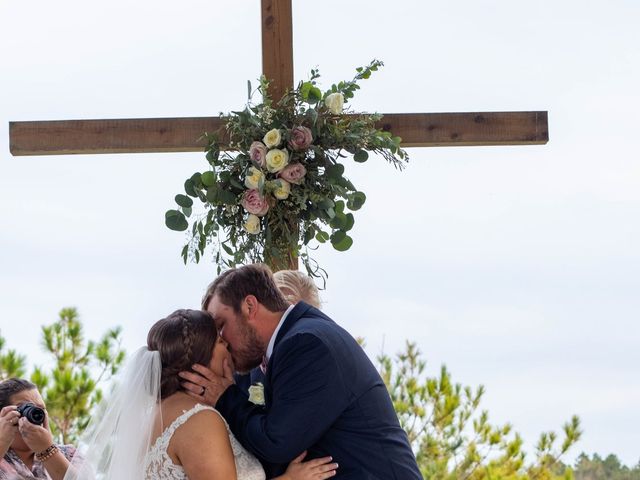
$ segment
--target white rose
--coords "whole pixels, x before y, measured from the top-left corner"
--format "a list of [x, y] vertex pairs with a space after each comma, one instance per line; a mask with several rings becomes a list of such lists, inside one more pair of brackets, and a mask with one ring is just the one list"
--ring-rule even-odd
[[273, 195], [279, 200], [284, 200], [289, 196], [291, 187], [290, 183], [282, 179], [274, 180], [274, 186]]
[[250, 234], [258, 234], [260, 231], [260, 218], [253, 214], [249, 214], [247, 219], [244, 224], [244, 229]]
[[272, 173], [278, 172], [284, 168], [289, 162], [289, 155], [287, 150], [273, 149], [267, 153], [266, 162], [267, 170]]
[[332, 113], [336, 115], [343, 113], [344, 98], [343, 94], [338, 92], [339, 93], [332, 93], [328, 95], [325, 99], [325, 104], [330, 111]]
[[259, 169], [254, 167], [250, 167], [247, 173], [245, 180], [245, 186], [250, 189], [259, 189], [262, 182], [264, 182], [264, 176], [263, 172]]
[[266, 133], [263, 139], [264, 144], [268, 147], [271, 148], [277, 147], [281, 142], [281, 132], [277, 129], [273, 129]]
[[265, 405], [264, 388], [263, 383], [256, 383], [258, 384], [251, 385], [248, 390], [249, 392], [249, 401], [257, 405]]

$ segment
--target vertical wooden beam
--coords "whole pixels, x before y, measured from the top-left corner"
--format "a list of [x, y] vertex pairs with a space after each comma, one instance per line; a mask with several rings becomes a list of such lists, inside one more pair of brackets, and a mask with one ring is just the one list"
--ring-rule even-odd
[[[292, 26], [292, 0], [261, 0], [262, 18], [262, 61], [263, 73], [270, 82], [269, 93], [274, 102], [279, 101], [289, 88], [293, 88], [293, 49]], [[298, 259], [289, 253], [285, 262], [266, 259], [271, 268], [275, 271], [287, 268], [298, 270]], [[292, 228], [297, 228], [299, 219], [291, 219]]]
[[263, 73], [271, 82], [269, 91], [273, 100], [277, 102], [283, 96], [287, 89], [293, 87], [293, 50], [292, 27], [292, 0], [261, 0], [262, 18], [262, 63]]

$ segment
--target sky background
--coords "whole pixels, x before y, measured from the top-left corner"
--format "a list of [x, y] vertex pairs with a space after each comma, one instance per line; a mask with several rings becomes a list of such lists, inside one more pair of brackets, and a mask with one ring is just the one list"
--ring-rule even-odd
[[[541, 431], [558, 430], [574, 413], [580, 416], [585, 434], [568, 459], [581, 452], [615, 453], [630, 466], [640, 461], [640, 294], [640, 169], [637, 142], [640, 105], [640, 5], [637, 1], [517, 0], [426, 2], [422, 0], [294, 2], [294, 56], [296, 80], [305, 79], [312, 67], [320, 66], [322, 87], [353, 76], [354, 68], [378, 57], [386, 66], [362, 85], [351, 105], [355, 111], [408, 112], [549, 110], [550, 140], [546, 146], [410, 149], [410, 166], [401, 174], [378, 158], [361, 165], [347, 162], [347, 176], [369, 197], [353, 229], [354, 247], [344, 254], [323, 247], [316, 257], [329, 273], [324, 309], [355, 336], [366, 336], [369, 355], [398, 353], [407, 338], [418, 343], [432, 376], [446, 363], [456, 382], [488, 389], [483, 404], [495, 423], [511, 422], [526, 440], [529, 452]], [[175, 308], [197, 307], [204, 289], [216, 272], [211, 262], [184, 266], [179, 256], [185, 237], [164, 227], [164, 215], [187, 177], [208, 167], [202, 153], [181, 153], [81, 156], [11, 157], [7, 122], [22, 120], [205, 116], [241, 108], [246, 100], [246, 82], [261, 75], [259, 1], [60, 1], [0, 0], [0, 334], [34, 364], [45, 361], [39, 347], [40, 325], [54, 321], [61, 307], [77, 306], [91, 339], [115, 324], [124, 326], [124, 345], [130, 352], [145, 341], [148, 328]]]

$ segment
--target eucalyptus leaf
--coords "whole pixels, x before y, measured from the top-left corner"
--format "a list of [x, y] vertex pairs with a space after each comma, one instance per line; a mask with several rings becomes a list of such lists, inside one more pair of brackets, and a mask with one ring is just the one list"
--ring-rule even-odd
[[331, 238], [331, 242], [335, 250], [342, 251], [346, 251], [351, 247], [353, 243], [353, 239], [344, 232], [339, 230], [333, 234]]
[[325, 168], [325, 174], [328, 178], [337, 179], [341, 178], [343, 176], [344, 172], [344, 165], [337, 163], [332, 165]]
[[308, 94], [308, 100], [307, 98], [308, 103], [318, 103], [321, 99], [322, 101], [322, 93], [321, 91], [318, 87], [312, 86]]
[[189, 197], [185, 195], [179, 194], [175, 196], [175, 202], [180, 206], [184, 208], [189, 208], [193, 206], [193, 200]]
[[194, 184], [195, 188], [203, 188], [204, 185], [203, 185], [201, 177], [201, 173], [197, 172], [193, 174], [190, 179]]
[[231, 256], [235, 255], [234, 254], [234, 251], [227, 245], [223, 243], [222, 242], [222, 247], [227, 254]]
[[311, 82], [303, 82], [300, 88], [300, 93], [303, 99], [303, 100], [307, 100], [311, 89], [313, 86]]
[[185, 231], [188, 227], [188, 223], [183, 213], [177, 210], [168, 210], [165, 215], [165, 223], [168, 228], [175, 231]]
[[323, 243], [327, 242], [330, 238], [330, 236], [327, 232], [321, 231], [319, 231], [316, 235], [316, 239], [319, 243]]
[[330, 199], [325, 197], [321, 199], [316, 203], [317, 207], [323, 210], [327, 210], [334, 207], [334, 202]]
[[206, 187], [210, 187], [214, 185], [216, 181], [216, 177], [214, 172], [212, 171], [208, 171], [201, 174], [201, 180], [202, 184]]
[[366, 195], [362, 192], [358, 191], [350, 195], [347, 203], [347, 207], [351, 210], [354, 211], [358, 210], [362, 207], [366, 200]]
[[356, 151], [353, 158], [355, 162], [362, 163], [366, 162], [367, 161], [369, 156], [367, 151], [363, 150], [360, 150]]
[[195, 186], [194, 182], [190, 179], [186, 179], [184, 186], [185, 191], [189, 196], [193, 197], [197, 197], [197, 194], [195, 190]]
[[344, 229], [344, 228], [347, 224], [347, 220], [346, 215], [342, 213], [336, 212], [335, 216], [331, 219], [330, 226], [334, 229]]
[[234, 205], [237, 203], [237, 199], [235, 194], [227, 190], [222, 189], [218, 189], [217, 199], [222, 203], [228, 205]]
[[344, 231], [348, 231], [352, 229], [354, 225], [355, 221], [354, 217], [352, 213], [348, 213], [345, 215], [346, 219], [345, 225], [343, 228]]
[[312, 228], [308, 228], [305, 232], [303, 240], [303, 244], [306, 245], [314, 238], [314, 229]]
[[231, 177], [230, 180], [231, 185], [241, 190], [243, 190], [245, 187], [233, 177]]
[[212, 185], [214, 186], [209, 187], [206, 192], [206, 201], [207, 201], [212, 204], [216, 204], [218, 201], [218, 190], [217, 185]]

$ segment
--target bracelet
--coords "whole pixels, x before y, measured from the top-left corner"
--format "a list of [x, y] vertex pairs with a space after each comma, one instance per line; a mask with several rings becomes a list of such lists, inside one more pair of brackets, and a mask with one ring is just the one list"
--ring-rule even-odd
[[53, 444], [43, 451], [35, 454], [35, 457], [37, 461], [43, 462], [47, 460], [53, 456], [53, 455], [59, 451], [59, 448], [54, 444]]

